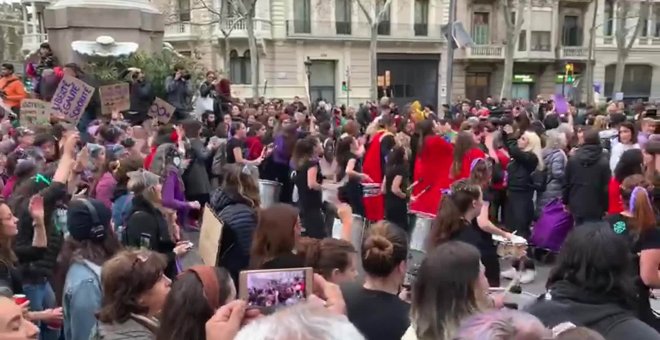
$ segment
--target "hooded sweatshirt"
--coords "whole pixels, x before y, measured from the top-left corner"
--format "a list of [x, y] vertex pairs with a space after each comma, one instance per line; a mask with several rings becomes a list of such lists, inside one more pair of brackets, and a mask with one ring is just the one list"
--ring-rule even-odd
[[566, 281], [558, 281], [552, 285], [545, 299], [539, 301], [527, 308], [527, 312], [539, 318], [547, 327], [551, 328], [563, 322], [570, 322], [579, 327], [587, 327], [599, 333], [609, 340], [643, 340], [660, 339], [660, 335], [652, 328], [636, 318], [631, 310], [625, 308], [616, 296], [612, 296], [586, 291]]
[[598, 220], [602, 218], [607, 210], [608, 206], [608, 185], [611, 174], [607, 157], [603, 152], [602, 146], [598, 145], [589, 144], [581, 147], [577, 150], [575, 155], [568, 160], [565, 173], [565, 184], [563, 192], [563, 203], [569, 207], [570, 211], [577, 220]]

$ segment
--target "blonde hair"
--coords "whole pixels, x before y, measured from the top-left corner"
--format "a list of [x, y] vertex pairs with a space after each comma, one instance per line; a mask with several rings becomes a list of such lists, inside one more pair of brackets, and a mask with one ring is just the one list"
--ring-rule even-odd
[[536, 133], [529, 131], [525, 131], [521, 137], [524, 136], [528, 142], [527, 146], [522, 151], [534, 153], [538, 160], [538, 164], [535, 170], [542, 170], [545, 168], [543, 159], [542, 154], [542, 149], [540, 137]]

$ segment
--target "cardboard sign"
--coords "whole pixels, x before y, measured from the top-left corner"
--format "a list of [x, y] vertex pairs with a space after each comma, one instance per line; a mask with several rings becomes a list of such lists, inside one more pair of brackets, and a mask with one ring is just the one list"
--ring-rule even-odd
[[50, 115], [48, 111], [48, 103], [38, 99], [25, 99], [21, 101], [20, 112], [20, 122], [21, 126], [32, 127], [36, 125], [46, 125], [50, 124]]
[[176, 108], [160, 98], [156, 98], [152, 104], [149, 111], [149, 116], [156, 119], [162, 123], [166, 123], [170, 120], [176, 109]]
[[125, 111], [130, 109], [130, 99], [129, 84], [124, 82], [111, 85], [107, 85], [99, 87], [99, 91], [101, 103], [101, 111], [103, 115], [111, 115], [113, 110]]
[[204, 208], [199, 238], [198, 252], [205, 265], [212, 266], [216, 266], [217, 257], [221, 238], [223, 225], [208, 204]]
[[77, 122], [80, 118], [91, 100], [94, 93], [94, 87], [91, 86], [79, 79], [66, 75], [60, 82], [53, 96], [49, 110], [50, 114], [55, 116], [62, 117], [71, 122]]
[[614, 96], [614, 100], [617, 101], [623, 101], [624, 97], [624, 93], [622, 92], [616, 92]]

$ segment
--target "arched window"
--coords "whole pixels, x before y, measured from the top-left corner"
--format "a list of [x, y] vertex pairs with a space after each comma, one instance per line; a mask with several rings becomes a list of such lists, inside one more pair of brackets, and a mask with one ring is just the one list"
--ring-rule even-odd
[[[642, 64], [629, 64], [625, 66], [623, 82], [621, 92], [623, 92], [625, 98], [645, 98], [647, 101], [650, 96], [653, 72], [653, 68], [651, 66]], [[613, 88], [615, 79], [616, 65], [612, 64], [606, 67], [605, 72], [605, 91], [604, 95], [609, 98], [613, 96]]]
[[249, 50], [245, 51], [243, 55], [239, 56], [238, 52], [235, 50], [230, 51], [230, 80], [235, 84], [250, 84], [251, 77], [250, 68], [250, 54]]

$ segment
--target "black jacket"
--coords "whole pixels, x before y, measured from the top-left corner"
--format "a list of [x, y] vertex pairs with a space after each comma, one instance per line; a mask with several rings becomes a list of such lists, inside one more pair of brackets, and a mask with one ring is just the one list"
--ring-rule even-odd
[[172, 279], [176, 276], [176, 257], [173, 251], [175, 243], [170, 234], [167, 221], [161, 212], [143, 197], [139, 195], [134, 195], [132, 202], [132, 208], [126, 223], [125, 232], [125, 244], [130, 247], [139, 248], [146, 248], [163, 254], [167, 257], [168, 265], [165, 274]]
[[203, 141], [199, 138], [190, 139], [189, 148], [186, 153], [190, 156], [190, 162], [182, 176], [186, 190], [186, 195], [196, 195], [209, 194], [211, 190], [211, 184], [209, 179], [209, 175], [207, 171], [207, 161], [212, 158], [214, 152], [205, 147]]
[[563, 203], [568, 206], [570, 211], [575, 218], [590, 220], [597, 220], [602, 218], [607, 210], [608, 204], [608, 186], [611, 174], [608, 161], [607, 156], [603, 154], [603, 148], [599, 145], [584, 145], [577, 150], [575, 155], [568, 160], [565, 172], [565, 186], [563, 190]]
[[130, 111], [137, 112], [136, 117], [131, 117], [134, 115], [127, 115], [127, 118], [137, 121], [143, 121], [147, 119], [148, 113], [152, 103], [155, 99], [155, 95], [152, 84], [145, 80], [143, 81], [137, 81], [130, 83]]
[[507, 168], [507, 182], [508, 190], [522, 192], [530, 192], [534, 191], [532, 176], [532, 172], [535, 171], [539, 161], [537, 157], [534, 153], [522, 151], [517, 144], [517, 140], [514, 135], [507, 135], [503, 133], [505, 144], [511, 158]]
[[[37, 248], [32, 246], [34, 234], [33, 220], [26, 205], [22, 206], [15, 210], [19, 219], [18, 226], [18, 234], [15, 239], [14, 248], [15, 253], [19, 261], [19, 266], [24, 283], [32, 283], [41, 282], [52, 277], [56, 266], [58, 256], [62, 246], [63, 240], [63, 235], [62, 231], [57, 229], [53, 222], [53, 219], [46, 216], [45, 220], [47, 233], [47, 244], [46, 248]], [[49, 187], [48, 187], [41, 192], [44, 200], [44, 207], [46, 211], [54, 211], [57, 205], [67, 198], [67, 192], [64, 184], [55, 182]], [[25, 204], [29, 204], [26, 199]]]
[[618, 297], [602, 295], [585, 291], [566, 281], [560, 281], [552, 284], [549, 295], [550, 300], [540, 300], [526, 309], [526, 311], [540, 319], [546, 326], [551, 328], [563, 322], [570, 322], [579, 327], [587, 327], [599, 333], [608, 340], [645, 340], [660, 339], [660, 335], [652, 328], [635, 317], [632, 311], [623, 307]]
[[229, 271], [237, 284], [238, 282], [238, 273], [248, 268], [250, 259], [250, 250], [253, 234], [257, 226], [257, 217], [256, 210], [248, 205], [239, 195], [223, 191], [222, 189], [217, 189], [212, 195], [210, 201], [210, 206], [223, 224], [223, 230], [218, 254], [217, 265], [223, 267]]

